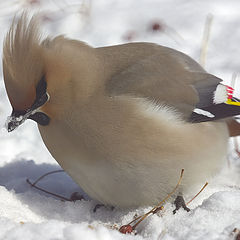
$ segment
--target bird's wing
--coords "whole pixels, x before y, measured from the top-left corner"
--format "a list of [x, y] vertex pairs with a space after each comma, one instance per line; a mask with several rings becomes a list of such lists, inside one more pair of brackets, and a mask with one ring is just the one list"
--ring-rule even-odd
[[130, 95], [136, 97], [142, 97], [153, 101], [159, 104], [163, 104], [171, 106], [180, 111], [182, 115], [185, 119], [189, 119], [195, 107], [200, 108], [208, 105], [213, 102], [213, 94], [217, 86], [222, 80], [204, 71], [201, 66], [188, 56], [172, 49], [165, 48], [159, 52], [146, 58], [138, 61], [114, 76], [107, 82], [106, 87], [107, 94], [112, 96], [121, 95]]

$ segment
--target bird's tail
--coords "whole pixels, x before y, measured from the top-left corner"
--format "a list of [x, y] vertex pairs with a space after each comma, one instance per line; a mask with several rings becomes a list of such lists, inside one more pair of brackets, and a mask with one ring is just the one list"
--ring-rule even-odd
[[218, 84], [215, 91], [213, 92], [212, 97], [211, 104], [208, 105], [203, 107], [194, 109], [194, 110], [190, 118], [190, 121], [194, 123], [210, 121], [217, 120], [225, 118], [232, 117], [239, 115], [240, 115], [240, 101], [238, 98], [234, 97], [234, 89], [231, 87], [226, 85], [220, 84]]
[[215, 92], [214, 93], [213, 103], [218, 104], [225, 103], [229, 105], [240, 106], [240, 100], [234, 97], [233, 98], [234, 90], [232, 87], [226, 85], [220, 84], [217, 87]]

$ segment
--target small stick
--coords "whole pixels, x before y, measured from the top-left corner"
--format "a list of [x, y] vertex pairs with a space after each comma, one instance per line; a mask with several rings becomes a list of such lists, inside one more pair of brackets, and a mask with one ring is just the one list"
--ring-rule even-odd
[[44, 192], [48, 194], [56, 197], [62, 199], [60, 200], [69, 201], [73, 201], [73, 200], [57, 194], [51, 192], [44, 189], [40, 187], [36, 186], [37, 183], [45, 177], [51, 174], [57, 173], [64, 172], [64, 170], [54, 170], [56, 171], [52, 171], [45, 174], [39, 177], [36, 181], [32, 183], [29, 179], [25, 179], [27, 180], [25, 181], [33, 187], [40, 191]]
[[191, 200], [186, 203], [186, 205], [187, 205], [193, 201], [203, 190], [207, 187], [208, 183], [207, 181], [205, 184], [201, 189]]
[[64, 170], [54, 170], [56, 171], [52, 171], [45, 174], [39, 177], [32, 185], [36, 185], [37, 183], [38, 182], [42, 179], [48, 175], [61, 172], [64, 172]]
[[152, 214], [156, 213], [157, 208], [158, 209], [161, 209], [162, 204], [168, 200], [166, 199], [169, 199], [173, 194], [176, 190], [180, 184], [182, 180], [184, 171], [184, 169], [182, 169], [181, 172], [181, 174], [177, 184], [173, 190], [171, 190], [173, 191], [166, 196], [168, 197], [166, 197], [156, 206], [148, 212], [141, 216], [135, 219], [130, 223], [129, 224], [131, 224], [131, 223], [136, 221], [136, 220], [141, 219], [131, 228], [135, 229], [139, 223], [141, 223], [148, 215], [152, 213]]
[[201, 51], [200, 56], [200, 64], [204, 67], [205, 65], [207, 52], [209, 40], [210, 33], [213, 20], [213, 16], [212, 14], [208, 14], [205, 22], [204, 31], [202, 41]]
[[[162, 204], [168, 200], [173, 194], [176, 190], [180, 184], [182, 180], [183, 177], [184, 169], [182, 169], [180, 177], [177, 184], [174, 189], [173, 189], [171, 193], [170, 193], [157, 205], [149, 211], [143, 215], [140, 216], [136, 218], [130, 222], [126, 225], [121, 226], [123, 227], [126, 226], [126, 227], [128, 226], [132, 228], [131, 229], [131, 231], [135, 229], [148, 215], [157, 213], [159, 210], [163, 209], [163, 208]], [[189, 201], [185, 204], [188, 205], [190, 203], [207, 187], [208, 183], [209, 182], [206, 182], [199, 192]], [[131, 224], [135, 222], [137, 223], [131, 227], [131, 225]]]
[[34, 183], [31, 183], [29, 179], [25, 179], [27, 180], [25, 181], [33, 187], [41, 191], [54, 196], [59, 198], [65, 201], [73, 201], [70, 199], [66, 198], [62, 196], [48, 191], [35, 185]]
[[235, 89], [235, 84], [238, 76], [239, 75], [235, 72], [232, 73], [231, 85], [230, 86]]

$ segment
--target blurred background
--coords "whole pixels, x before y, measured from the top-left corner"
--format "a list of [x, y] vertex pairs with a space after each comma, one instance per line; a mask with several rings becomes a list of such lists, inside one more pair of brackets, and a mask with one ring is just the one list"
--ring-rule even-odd
[[[206, 54], [204, 60], [205, 70], [221, 78], [226, 82], [230, 83], [233, 73], [238, 74], [240, 67], [239, 57], [240, 53], [239, 47], [240, 33], [239, 29], [240, 23], [240, 1], [230, 0], [226, 1], [220, 0], [177, 0], [74, 0], [0, 0], [0, 47], [2, 45], [4, 37], [12, 21], [14, 16], [18, 17], [23, 10], [40, 14], [43, 36], [63, 34], [70, 38], [74, 38], [86, 42], [94, 47], [119, 44], [139, 41], [152, 42], [174, 48], [187, 54], [199, 62], [205, 30], [209, 29], [209, 35], [204, 47]], [[36, 124], [29, 120], [13, 133], [7, 133], [3, 125], [12, 111], [5, 92], [2, 73], [2, 66], [0, 66], [0, 152], [1, 166], [15, 159], [32, 159], [37, 163], [55, 163], [40, 139]], [[0, 52], [2, 53], [2, 46]]]

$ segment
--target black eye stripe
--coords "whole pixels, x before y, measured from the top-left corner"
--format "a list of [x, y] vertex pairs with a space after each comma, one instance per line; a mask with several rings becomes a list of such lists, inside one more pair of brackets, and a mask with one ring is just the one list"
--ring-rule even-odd
[[48, 96], [46, 93], [44, 94], [40, 97], [36, 99], [36, 100], [32, 106], [31, 109], [34, 110], [40, 107], [45, 104], [48, 100]]
[[22, 111], [16, 110], [13, 109], [11, 116], [18, 117], [25, 115], [27, 111], [23, 110]]
[[45, 77], [45, 75], [43, 75], [41, 79], [38, 83], [36, 89], [36, 99], [42, 98], [41, 97], [45, 94], [46, 94], [47, 85]]
[[[30, 109], [19, 111], [20, 110], [15, 110], [13, 109], [11, 117], [16, 121], [15, 125], [16, 125], [14, 128], [10, 127], [10, 130], [13, 129], [17, 127], [16, 123], [19, 123], [20, 126], [20, 121], [24, 122], [27, 118], [33, 120], [39, 124], [43, 126], [49, 125], [50, 119], [45, 113], [41, 112], [36, 112], [37, 109], [43, 105], [49, 100], [49, 96], [46, 91], [47, 89], [47, 85], [46, 80], [44, 75], [38, 83], [36, 89], [36, 97], [35, 101], [31, 107]], [[20, 118], [21, 116], [21, 119], [15, 119], [19, 117]], [[21, 120], [22, 118], [23, 120], [23, 121]]]
[[35, 101], [32, 106], [31, 109], [33, 110], [38, 108], [48, 101], [48, 96], [46, 91], [47, 89], [47, 85], [45, 77], [45, 75], [43, 75], [41, 79], [38, 83], [36, 89], [36, 97]]
[[37, 110], [49, 100], [49, 96], [47, 92], [47, 85], [46, 80], [44, 74], [41, 79], [38, 83], [36, 87], [36, 98], [34, 102], [30, 108], [25, 110], [14, 110], [13, 108], [12, 114], [10, 118], [11, 122], [8, 123], [8, 131], [12, 131], [27, 119], [31, 119], [43, 126], [44, 126], [48, 125], [50, 121], [50, 117], [49, 117], [44, 113]]
[[36, 98], [33, 104], [30, 109], [22, 110], [14, 110], [13, 108], [12, 115], [16, 117], [17, 117], [25, 115], [29, 110], [34, 110], [41, 106], [46, 102], [47, 102], [49, 97], [46, 91], [47, 89], [47, 85], [45, 77], [45, 75], [43, 75], [41, 79], [38, 83], [36, 89]]

